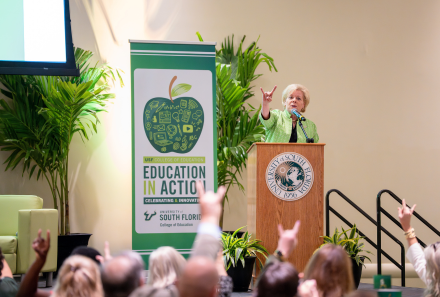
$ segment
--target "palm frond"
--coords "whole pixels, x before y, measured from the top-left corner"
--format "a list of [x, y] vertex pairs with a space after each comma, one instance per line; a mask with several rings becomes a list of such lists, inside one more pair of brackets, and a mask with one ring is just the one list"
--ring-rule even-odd
[[106, 104], [110, 99], [114, 98], [114, 94], [108, 92], [111, 84], [118, 79], [123, 87], [120, 70], [115, 70], [107, 65], [95, 65], [91, 68], [90, 63], [93, 53], [76, 47], [75, 57], [80, 73], [80, 77], [46, 76], [28, 76], [0, 75], [0, 92], [9, 99], [0, 99], [0, 144], [1, 150], [10, 152], [9, 156], [4, 162], [7, 170], [12, 170], [23, 164], [23, 173], [28, 172], [30, 179], [36, 173], [37, 180], [41, 177], [46, 179], [52, 192], [55, 208], [60, 207], [61, 218], [60, 229], [62, 235], [69, 232], [69, 215], [63, 211], [69, 204], [67, 176], [68, 158], [71, 140], [75, 134], [79, 133], [83, 140], [88, 140], [91, 133], [97, 133], [97, 125], [99, 121], [97, 114], [106, 110]]

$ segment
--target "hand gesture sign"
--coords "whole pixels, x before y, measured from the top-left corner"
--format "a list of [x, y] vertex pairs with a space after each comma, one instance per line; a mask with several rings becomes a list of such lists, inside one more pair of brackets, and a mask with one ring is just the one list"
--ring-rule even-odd
[[104, 246], [104, 256], [97, 255], [96, 257], [96, 261], [97, 260], [102, 264], [112, 259], [113, 257], [111, 255], [110, 251], [109, 242], [107, 241], [105, 241]]
[[224, 186], [219, 187], [216, 194], [212, 191], [205, 192], [203, 185], [201, 181], [197, 181], [196, 184], [201, 212], [201, 221], [208, 222], [213, 224], [218, 225], [220, 218], [222, 210], [222, 203], [226, 190]]
[[283, 254], [283, 256], [287, 258], [293, 250], [297, 244], [298, 240], [297, 239], [297, 235], [299, 231], [300, 221], [298, 220], [295, 224], [293, 228], [288, 230], [284, 230], [281, 224], [278, 225], [279, 236], [280, 236], [277, 249]]
[[50, 232], [51, 231], [47, 230], [46, 240], [41, 237], [42, 230], [40, 228], [38, 232], [38, 237], [33, 241], [32, 246], [36, 254], [36, 257], [43, 261], [45, 261], [50, 247]]
[[319, 293], [317, 289], [317, 287], [316, 280], [312, 279], [305, 281], [298, 286], [298, 295], [302, 297], [319, 297]]
[[412, 208], [407, 207], [406, 204], [405, 199], [404, 198], [402, 201], [402, 208], [398, 207], [398, 214], [400, 222], [402, 227], [405, 232], [409, 230], [411, 227], [410, 223], [411, 217], [415, 209], [416, 205], [415, 203]]
[[277, 87], [276, 85], [271, 92], [264, 92], [262, 88], [260, 87], [261, 90], [263, 95], [262, 94], [263, 101], [263, 105], [265, 104], [269, 104], [272, 100], [273, 93], [274, 93]]

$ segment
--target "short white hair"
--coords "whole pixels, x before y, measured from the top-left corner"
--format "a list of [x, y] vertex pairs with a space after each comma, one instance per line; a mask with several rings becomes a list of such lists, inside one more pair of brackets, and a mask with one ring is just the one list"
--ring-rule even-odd
[[426, 270], [425, 277], [427, 281], [427, 286], [424, 293], [424, 297], [432, 297], [440, 295], [440, 249], [437, 247], [440, 247], [440, 241], [430, 245], [426, 247], [424, 251], [426, 262]]
[[168, 246], [164, 246], [157, 249], [150, 255], [149, 262], [149, 268], [148, 283], [154, 287], [159, 288], [164, 288], [174, 283], [176, 280], [182, 273], [186, 263], [186, 261], [182, 255], [178, 251], [173, 248]]
[[292, 85], [288, 85], [284, 90], [282, 94], [282, 101], [283, 105], [284, 105], [288, 96], [293, 92], [297, 90], [299, 90], [303, 93], [304, 97], [304, 108], [299, 112], [305, 112], [308, 105], [309, 105], [310, 101], [310, 96], [309, 91], [305, 86], [298, 84], [290, 84]]

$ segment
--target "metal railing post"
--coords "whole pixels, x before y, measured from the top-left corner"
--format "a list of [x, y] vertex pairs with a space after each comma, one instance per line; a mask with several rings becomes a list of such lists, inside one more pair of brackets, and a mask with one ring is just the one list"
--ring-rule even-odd
[[380, 199], [381, 195], [378, 194], [376, 202], [376, 212], [377, 218], [376, 216], [377, 230], [377, 274], [380, 275], [381, 273], [381, 251], [382, 253], [381, 244], [381, 219], [380, 208], [381, 210]]
[[406, 283], [405, 274], [405, 250], [403, 244], [401, 247], [401, 261], [402, 265], [401, 276], [401, 281], [402, 287], [405, 287], [405, 281]]
[[[395, 219], [391, 214], [381, 207], [381, 195], [386, 192], [400, 204], [402, 203], [402, 200], [389, 190], [384, 189], [377, 194], [376, 207], [376, 221], [352, 201], [337, 189], [332, 189], [327, 192], [325, 205], [326, 223], [326, 235], [330, 236], [330, 212], [334, 214], [346, 224], [351, 227], [354, 225], [348, 221], [333, 208], [330, 205], [330, 193], [335, 192], [343, 199], [377, 227], [377, 245], [373, 242], [358, 229], [359, 234], [365, 238], [367, 242], [377, 249], [377, 274], [381, 274], [382, 270], [381, 268], [382, 262], [382, 254], [401, 270], [401, 284], [404, 288], [406, 283], [405, 258], [405, 249], [404, 244], [393, 235], [389, 231], [382, 227], [381, 218], [382, 213], [401, 229], [400, 222]], [[401, 264], [397, 263], [398, 262], [382, 249], [382, 232], [400, 246], [401, 254]], [[440, 237], [440, 231], [436, 229], [428, 222], [416, 212], [412, 214], [432, 231]], [[420, 244], [424, 247], [426, 246], [421, 240], [417, 238]]]
[[329, 196], [331, 192], [329, 190], [326, 195], [325, 207], [326, 223], [326, 236], [331, 236], [329, 235], [330, 233], [330, 221], [329, 200]]

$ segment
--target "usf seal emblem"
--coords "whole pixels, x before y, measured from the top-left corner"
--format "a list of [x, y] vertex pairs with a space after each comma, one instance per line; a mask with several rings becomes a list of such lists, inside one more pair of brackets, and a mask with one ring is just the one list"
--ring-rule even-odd
[[313, 185], [314, 177], [313, 169], [309, 161], [303, 156], [297, 153], [291, 152], [281, 154], [272, 159], [267, 168], [265, 177], [267, 185], [270, 190], [277, 198], [288, 201], [295, 201], [305, 196], [309, 191]]

